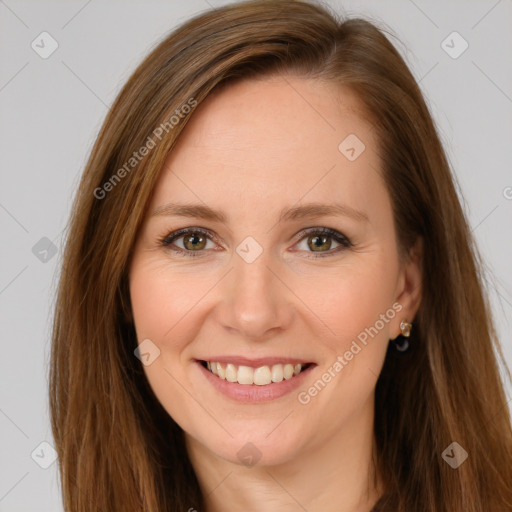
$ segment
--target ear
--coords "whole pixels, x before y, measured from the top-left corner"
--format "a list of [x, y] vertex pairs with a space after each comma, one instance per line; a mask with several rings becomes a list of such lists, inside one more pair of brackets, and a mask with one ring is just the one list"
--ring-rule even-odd
[[397, 286], [395, 302], [402, 306], [399, 312], [393, 320], [391, 327], [391, 333], [394, 338], [401, 334], [400, 325], [401, 321], [406, 321], [412, 323], [421, 303], [422, 290], [423, 262], [423, 249], [424, 245], [422, 237], [418, 237], [414, 244], [405, 256], [400, 273]]

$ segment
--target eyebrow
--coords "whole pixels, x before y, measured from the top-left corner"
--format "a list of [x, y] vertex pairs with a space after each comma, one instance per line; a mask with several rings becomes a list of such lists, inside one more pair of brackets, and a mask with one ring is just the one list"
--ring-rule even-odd
[[[368, 215], [364, 212], [342, 204], [309, 203], [309, 204], [282, 209], [279, 216], [278, 223], [309, 218], [316, 218], [324, 216], [345, 216], [360, 222], [368, 222]], [[227, 215], [222, 211], [213, 209], [203, 204], [188, 204], [168, 203], [158, 207], [152, 212], [151, 217], [158, 216], [171, 216], [195, 218], [219, 222], [227, 225]]]

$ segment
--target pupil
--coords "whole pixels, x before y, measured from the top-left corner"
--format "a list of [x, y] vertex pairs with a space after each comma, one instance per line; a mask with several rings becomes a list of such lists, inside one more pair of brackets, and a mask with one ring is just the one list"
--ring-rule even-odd
[[192, 234], [194, 235], [190, 235], [185, 238], [185, 245], [188, 249], [189, 248], [191, 247], [192, 249], [199, 248], [197, 247], [202, 248], [201, 244], [205, 241], [202, 235]]
[[320, 248], [325, 245], [328, 250], [328, 236], [315, 236], [311, 238], [313, 241], [312, 248]]

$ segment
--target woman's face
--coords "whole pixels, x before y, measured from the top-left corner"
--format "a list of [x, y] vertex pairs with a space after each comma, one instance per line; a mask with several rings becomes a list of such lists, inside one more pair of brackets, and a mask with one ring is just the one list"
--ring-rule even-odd
[[398, 336], [400, 320], [411, 320], [415, 312], [419, 273], [414, 263], [400, 264], [389, 195], [381, 176], [376, 140], [371, 125], [358, 114], [359, 102], [351, 92], [322, 82], [286, 76], [239, 82], [215, 93], [196, 109], [165, 165], [155, 189], [147, 217], [138, 236], [130, 269], [130, 292], [137, 337], [142, 346], [145, 373], [158, 400], [204, 454], [246, 464], [277, 464], [314, 450], [341, 435], [349, 440], [372, 423], [374, 388], [382, 366], [389, 339]]

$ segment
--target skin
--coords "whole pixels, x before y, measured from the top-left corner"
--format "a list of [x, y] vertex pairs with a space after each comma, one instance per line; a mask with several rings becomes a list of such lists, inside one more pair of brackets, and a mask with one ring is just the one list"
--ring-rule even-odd
[[[389, 194], [380, 174], [380, 162], [372, 126], [361, 113], [361, 104], [352, 92], [321, 81], [290, 76], [276, 76], [235, 83], [209, 96], [195, 111], [164, 166], [134, 248], [129, 277], [133, 314], [139, 342], [149, 337], [162, 353], [144, 370], [155, 395], [186, 434], [187, 448], [210, 512], [323, 510], [342, 512], [369, 511], [383, 491], [379, 474], [375, 486], [372, 469], [374, 390], [389, 341], [400, 333], [400, 320], [412, 320], [420, 304], [420, 245], [416, 246], [407, 259], [400, 259]], [[279, 355], [302, 358], [317, 364], [301, 388], [273, 401], [257, 404], [240, 404], [219, 393], [201, 375], [194, 360], [215, 354], [260, 357]], [[358, 335], [377, 321], [395, 303], [402, 307], [368, 342], [324, 388], [304, 406], [296, 396], [316, 382], [351, 345]], [[209, 229], [218, 239], [208, 241], [199, 257], [179, 257], [159, 240], [175, 230], [188, 227]], [[324, 216], [276, 223], [282, 208], [312, 203], [341, 203], [365, 213], [366, 222], [343, 216]], [[167, 202], [200, 203], [225, 211], [228, 222], [150, 214]], [[310, 227], [333, 229], [347, 236], [354, 245], [337, 252], [339, 245], [334, 238], [319, 250], [331, 256], [307, 259], [317, 253], [307, 244], [316, 234], [295, 235]], [[350, 134], [355, 134], [367, 147], [355, 161], [349, 161], [337, 147]], [[263, 254], [249, 264], [235, 252], [238, 245], [250, 235], [263, 247]], [[255, 466], [244, 466], [236, 454], [248, 441], [254, 444], [262, 456]], [[173, 243], [184, 251], [184, 237]]]

